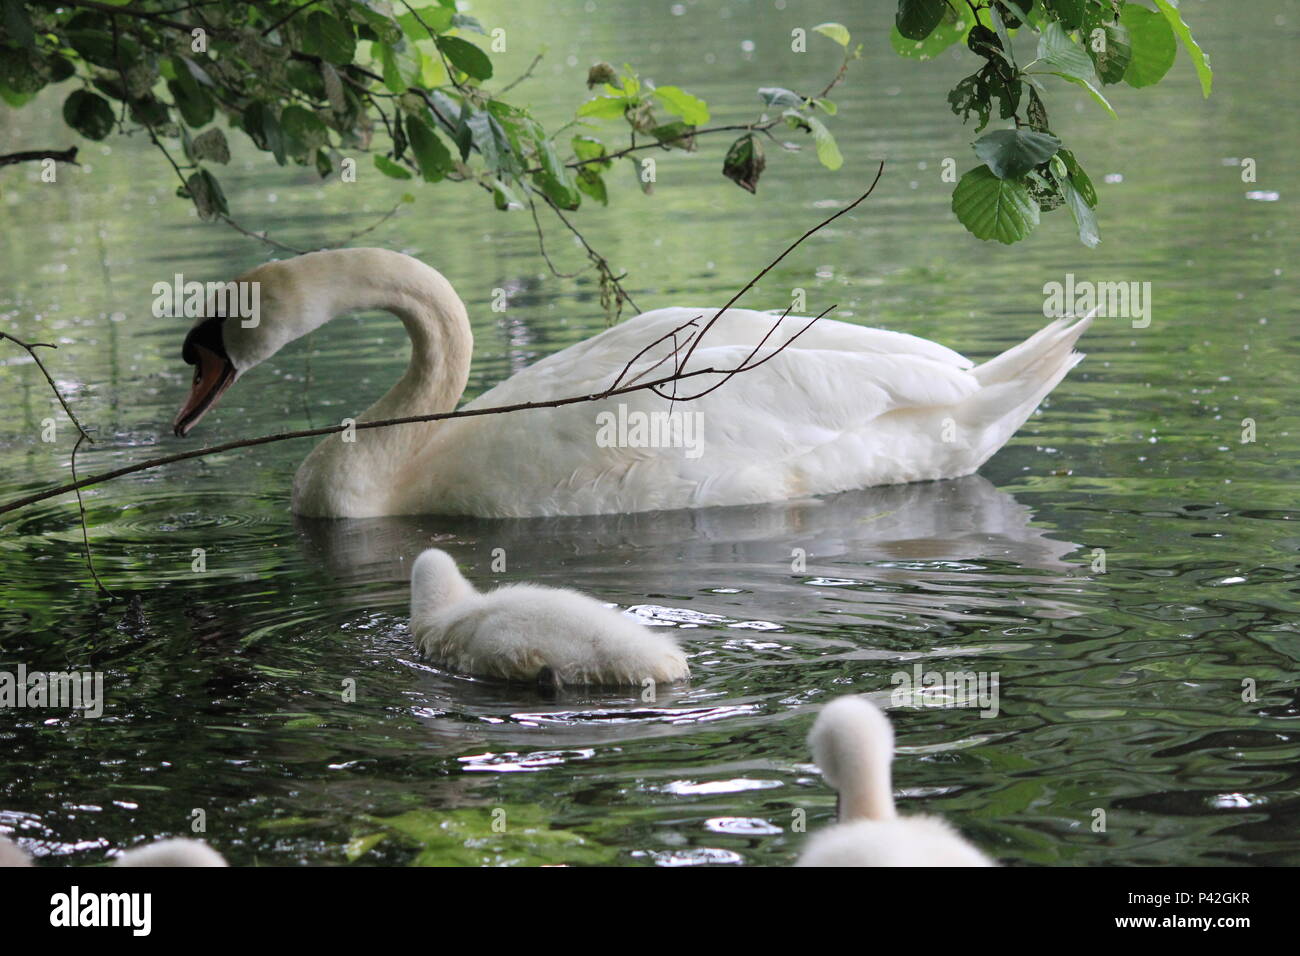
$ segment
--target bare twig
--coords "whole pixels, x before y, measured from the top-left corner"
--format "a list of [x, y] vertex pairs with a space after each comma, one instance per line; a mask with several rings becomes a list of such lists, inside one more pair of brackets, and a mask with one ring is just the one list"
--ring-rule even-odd
[[28, 343], [9, 333], [0, 331], [0, 339], [8, 339], [27, 351], [47, 381], [67, 416], [72, 422], [82, 437], [93, 443], [93, 439], [82, 426], [64, 398], [53, 378], [35, 350], [39, 348], [57, 349], [58, 345], [42, 342]]
[[[83, 478], [0, 504], [0, 515], [72, 491], [127, 475], [182, 461], [276, 442], [329, 435], [351, 428], [361, 430], [559, 407], [602, 400], [647, 389], [670, 400], [673, 396], [659, 391], [663, 386], [703, 375], [722, 374], [725, 382], [735, 375], [758, 367], [780, 353], [831, 309], [810, 320], [800, 331], [757, 362], [750, 361], [771, 333], [735, 368], [703, 368], [686, 371], [685, 366], [700, 339], [734, 303], [795, 248], [816, 232], [856, 207], [869, 196], [879, 182], [884, 167], [882, 163], [868, 191], [853, 202], [807, 231], [747, 283], [698, 333], [692, 333], [687, 353], [670, 374], [653, 379], [566, 398], [421, 415], [336, 425], [248, 438], [152, 459]], [[669, 336], [662, 336], [636, 355], [615, 381], [620, 381], [638, 357]], [[698, 322], [698, 316], [668, 334], [673, 336]], [[675, 356], [682, 346], [676, 346], [670, 356]]]
[[695, 338], [678, 369], [683, 369], [700, 343], [722, 315], [790, 253], [813, 234], [832, 222], [850, 212], [871, 195], [879, 182], [884, 170], [884, 162], [881, 161], [874, 179], [867, 191], [852, 202], [803, 234], [763, 269], [745, 286], [730, 299], [708, 322]]
[[319, 1], [317, 0], [307, 0], [305, 2], [296, 7], [262, 31], [261, 35], [265, 37], [294, 17], [303, 10]]
[[513, 81], [498, 91], [497, 96], [506, 93], [529, 78], [532, 74], [537, 65], [541, 62], [544, 54], [538, 53], [523, 73]]
[[[76, 491], [86, 564], [99, 593], [112, 597], [116, 597], [103, 583], [99, 577], [95, 568], [89, 538], [87, 520], [83, 498], [79, 486]], [[83, 431], [78, 437], [70, 457], [71, 473], [75, 484], [77, 480], [76, 465], [77, 453], [83, 441], [89, 438]]]
[[[79, 433], [71, 455], [71, 467], [73, 483], [77, 484], [76, 467], [76, 455], [83, 441], [94, 442], [71, 409], [48, 370], [35, 350], [39, 348], [57, 349], [57, 345], [42, 342], [28, 343], [9, 333], [0, 332], [0, 339], [6, 339], [18, 345], [28, 353], [45, 378], [64, 411]], [[107, 589], [99, 578], [94, 567], [90, 545], [85, 510], [79, 488], [77, 494], [81, 526], [87, 566], [100, 593], [112, 596], [112, 592]]]
[[782, 315], [759, 343], [739, 366], [731, 370], [723, 370], [724, 378], [705, 390], [694, 395], [683, 397], [676, 395], [675, 383], [688, 376], [684, 373], [673, 379], [674, 393], [667, 396], [656, 387], [652, 389], [657, 395], [677, 401], [694, 401], [721, 387], [737, 374], [754, 369], [764, 364], [782, 352], [807, 331], [817, 321], [834, 310], [838, 306], [832, 305], [810, 320], [797, 332], [766, 356], [755, 362], [750, 361], [788, 314], [788, 310]]
[[528, 200], [529, 207], [538, 241], [539, 251], [553, 276], [557, 278], [569, 279], [577, 277], [581, 273], [567, 273], [561, 272], [550, 257], [545, 245], [544, 231], [536, 210], [536, 204], [530, 194]]
[[643, 348], [632, 357], [628, 361], [611, 384], [609, 392], [619, 387], [624, 377], [635, 363], [648, 351], [670, 338], [674, 338], [674, 349], [657, 363], [630, 379], [628, 384], [634, 382], [676, 355], [680, 349], [686, 343], [676, 344], [676, 335], [689, 327], [697, 327], [697, 322], [704, 316], [700, 315], [680, 325]]
[[618, 309], [621, 313], [621, 303], [625, 301], [639, 312], [640, 308], [622, 286], [619, 280], [626, 276], [615, 274], [607, 259], [595, 250], [583, 235], [564, 214], [560, 207], [541, 190], [529, 184], [530, 191], [541, 198], [564, 225], [579, 241], [602, 278], [602, 284], [607, 282], [613, 289], [619, 300]]
[[0, 166], [4, 166], [23, 162], [49, 159], [74, 165], [81, 165], [75, 160], [78, 152], [78, 147], [72, 147], [65, 150], [34, 150], [17, 152], [0, 155]]

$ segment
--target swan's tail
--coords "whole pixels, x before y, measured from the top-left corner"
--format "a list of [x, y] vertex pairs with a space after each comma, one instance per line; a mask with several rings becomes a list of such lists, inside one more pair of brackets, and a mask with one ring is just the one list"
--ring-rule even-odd
[[1027, 419], [1042, 400], [1085, 355], [1073, 349], [1079, 338], [1090, 326], [1096, 309], [1071, 324], [1071, 318], [1057, 319], [1025, 341], [972, 370], [982, 387], [966, 407], [971, 425], [981, 438], [976, 453], [978, 467], [1007, 442], [1011, 436]]

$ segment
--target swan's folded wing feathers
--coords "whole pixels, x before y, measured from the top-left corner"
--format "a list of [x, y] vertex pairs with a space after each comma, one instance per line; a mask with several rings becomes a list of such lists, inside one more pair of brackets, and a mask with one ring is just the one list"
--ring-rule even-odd
[[[533, 400], [547, 400], [609, 387], [620, 372], [639, 351], [694, 318], [702, 328], [716, 312], [716, 308], [667, 308], [644, 313], [539, 361], [476, 399], [468, 407]], [[902, 360], [921, 359], [953, 369], [969, 369], [974, 363], [943, 345], [905, 333], [870, 328], [824, 318], [812, 324], [786, 351], [836, 352]], [[698, 344], [689, 368], [709, 367], [701, 352], [735, 346], [748, 354], [770, 331], [781, 315], [745, 309], [730, 309]], [[671, 355], [675, 345], [670, 338], [649, 350], [625, 379]], [[806, 317], [787, 316], [768, 341], [769, 347], [781, 344], [807, 324]], [[671, 369], [671, 360], [657, 367], [664, 375]], [[687, 332], [678, 335], [678, 343], [682, 343]]]

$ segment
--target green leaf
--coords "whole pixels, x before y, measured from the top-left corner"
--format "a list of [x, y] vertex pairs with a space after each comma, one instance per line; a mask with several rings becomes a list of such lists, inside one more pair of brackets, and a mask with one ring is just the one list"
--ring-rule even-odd
[[894, 26], [903, 37], [913, 40], [925, 40], [938, 25], [945, 15], [946, 5], [944, 0], [899, 0]]
[[758, 88], [758, 95], [765, 105], [781, 108], [801, 108], [805, 103], [805, 98], [785, 88], [773, 87]]
[[1132, 56], [1132, 51], [1127, 30], [1120, 24], [1107, 24], [1093, 28], [1085, 39], [1085, 47], [1103, 84], [1112, 84], [1121, 82]]
[[186, 124], [194, 128], [202, 127], [213, 118], [215, 111], [215, 104], [210, 94], [200, 85], [184, 60], [175, 57], [171, 63], [175, 78], [167, 81], [167, 86], [180, 113]]
[[388, 157], [377, 153], [374, 157], [374, 164], [377, 169], [386, 176], [396, 179], [412, 179], [412, 173], [408, 170]]
[[20, 93], [15, 91], [2, 81], [0, 81], [0, 99], [15, 109], [20, 108], [35, 97], [36, 93]]
[[988, 9], [990, 19], [993, 24], [1003, 55], [1013, 69], [1018, 70], [1013, 51], [1011, 40], [1004, 22], [996, 6], [990, 5]]
[[512, 208], [525, 208], [525, 204], [520, 200], [512, 188], [500, 178], [494, 178], [492, 184], [493, 199], [495, 207], [501, 211], [507, 211]]
[[681, 117], [688, 125], [697, 126], [709, 122], [709, 112], [704, 101], [674, 86], [660, 86], [655, 89], [654, 95], [670, 113]]
[[812, 131], [818, 158], [824, 167], [832, 171], [837, 170], [843, 165], [843, 157], [833, 136], [825, 126], [817, 118], [810, 116], [805, 118]]
[[577, 186], [570, 171], [561, 161], [552, 141], [543, 138], [538, 144], [538, 154], [542, 168], [540, 172], [534, 175], [534, 181], [551, 201], [562, 209], [575, 210], [579, 207], [581, 200]]
[[348, 11], [353, 20], [366, 26], [374, 36], [375, 41], [387, 43], [397, 43], [403, 38], [403, 31], [399, 23], [389, 16], [362, 3], [349, 3]]
[[108, 101], [96, 94], [81, 90], [76, 90], [69, 95], [64, 103], [62, 111], [64, 120], [69, 126], [88, 139], [102, 140], [111, 132], [114, 122], [113, 110]]
[[724, 159], [722, 174], [751, 193], [755, 193], [759, 178], [765, 168], [766, 162], [761, 144], [753, 134], [745, 134], [733, 142]]
[[1069, 178], [1074, 186], [1082, 195], [1089, 206], [1095, 208], [1098, 203], [1098, 196], [1092, 182], [1079, 163], [1071, 150], [1063, 148], [1058, 151], [1058, 156], [1065, 164]]
[[597, 96], [582, 103], [575, 114], [579, 117], [588, 117], [602, 119], [622, 119], [628, 104], [624, 97]]
[[400, 50], [387, 44], [376, 42], [372, 48], [379, 56], [384, 84], [390, 92], [398, 94], [404, 93], [409, 87], [421, 85], [422, 75], [422, 58], [419, 51], [409, 44]]
[[946, 17], [924, 40], [916, 40], [905, 37], [898, 30], [896, 25], [891, 27], [890, 42], [892, 47], [899, 55], [923, 61], [933, 58], [957, 42], [964, 41], [973, 24], [973, 18], [968, 18], [959, 14], [955, 17]]
[[1193, 37], [1188, 26], [1182, 18], [1178, 9], [1170, 0], [1152, 0], [1155, 4], [1183, 45], [1192, 60], [1199, 79], [1204, 98], [1208, 98], [1211, 92], [1213, 75], [1207, 55]]
[[975, 142], [973, 147], [976, 154], [997, 177], [1004, 179], [1018, 178], [1036, 166], [1048, 161], [1060, 149], [1061, 141], [1053, 135], [1024, 129], [1008, 129], [991, 132]]
[[455, 13], [452, 18], [452, 26], [455, 28], [469, 30], [486, 36], [486, 32], [477, 18], [467, 14]]
[[196, 207], [200, 219], [211, 220], [229, 212], [224, 194], [217, 180], [208, 171], [201, 169], [189, 177], [186, 183], [186, 191]]
[[309, 14], [303, 27], [303, 52], [318, 56], [335, 65], [345, 65], [351, 63], [355, 52], [356, 38], [351, 26], [342, 22], [328, 13], [318, 10]]
[[498, 120], [489, 112], [471, 109], [466, 107], [466, 123], [474, 146], [478, 148], [488, 169], [497, 172], [504, 171], [508, 172], [517, 171], [518, 165], [508, 136]]
[[419, 116], [409, 116], [406, 122], [406, 131], [423, 178], [428, 182], [436, 182], [442, 180], [453, 167], [453, 161], [450, 153], [432, 128]]
[[398, 22], [408, 37], [413, 40], [430, 39], [430, 32], [438, 34], [450, 29], [455, 15], [455, 9], [444, 6], [428, 6], [404, 13], [397, 17]]
[[1076, 224], [1080, 240], [1090, 248], [1098, 246], [1100, 238], [1095, 214], [1080, 192], [1068, 179], [1058, 181], [1068, 206]]
[[1086, 0], [1043, 0], [1043, 5], [1050, 15], [1061, 22], [1065, 28], [1071, 30], [1078, 29], [1083, 23], [1086, 10]]
[[577, 187], [580, 191], [604, 205], [608, 205], [607, 189], [602, 176], [593, 168], [595, 164], [590, 166], [582, 167], [577, 170]]
[[1085, 88], [1099, 105], [1103, 107], [1113, 118], [1118, 118], [1116, 113], [1106, 98], [1090, 80], [1077, 76], [1054, 71], [1054, 75]]
[[1042, 100], [1032, 83], [1028, 88], [1028, 104], [1026, 110], [1027, 125], [1031, 128], [1041, 132], [1050, 132], [1050, 126], [1047, 112]]
[[285, 165], [285, 144], [278, 117], [272, 108], [258, 101], [254, 101], [244, 111], [242, 118], [242, 127], [259, 149], [270, 151], [280, 165]]
[[20, 46], [27, 47], [34, 47], [34, 32], [32, 23], [29, 16], [22, 3], [17, 0], [1, 0], [0, 5], [0, 20], [10, 40]]
[[191, 155], [195, 160], [216, 162], [223, 165], [229, 162], [230, 158], [229, 146], [225, 136], [221, 129], [215, 127], [196, 137], [190, 144]]
[[843, 25], [836, 22], [826, 22], [812, 27], [813, 31], [829, 38], [843, 47], [847, 48], [851, 38], [850, 31]]
[[1038, 61], [1046, 67], [1045, 71], [1085, 80], [1090, 82], [1096, 77], [1092, 61], [1085, 50], [1063, 29], [1060, 23], [1054, 21], [1047, 24], [1040, 35], [1037, 52]]
[[328, 141], [328, 128], [314, 113], [302, 106], [292, 103], [282, 111], [280, 118], [281, 129], [287, 138], [290, 151], [298, 158], [304, 158]]
[[980, 165], [964, 174], [953, 191], [952, 208], [958, 219], [973, 235], [983, 240], [994, 239], [1004, 244], [1010, 244], [1024, 239], [1039, 222], [1040, 214], [1039, 207], [1033, 200], [1026, 185], [1020, 181], [999, 179], [987, 166]]
[[662, 144], [671, 148], [677, 148], [692, 153], [696, 147], [694, 136], [696, 127], [688, 124], [683, 121], [676, 121], [655, 127], [650, 130], [651, 135]]
[[479, 47], [461, 38], [448, 36], [438, 36], [437, 46], [456, 69], [479, 81], [491, 78], [493, 71], [491, 60]]
[[1128, 32], [1131, 46], [1131, 58], [1123, 78], [1126, 83], [1139, 89], [1159, 82], [1172, 66], [1176, 57], [1177, 43], [1174, 33], [1168, 21], [1159, 13], [1131, 3], [1125, 3], [1121, 8], [1121, 23]]
[[571, 140], [571, 145], [578, 160], [585, 161], [593, 168], [602, 168], [606, 169], [612, 167], [612, 161], [606, 158], [599, 162], [590, 162], [607, 157], [608, 151], [604, 144], [597, 139], [588, 136], [578, 135]]

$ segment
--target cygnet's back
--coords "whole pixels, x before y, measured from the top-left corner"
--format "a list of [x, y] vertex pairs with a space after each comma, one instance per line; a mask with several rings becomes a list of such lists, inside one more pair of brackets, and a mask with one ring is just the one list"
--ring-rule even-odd
[[412, 572], [412, 628], [418, 648], [434, 660], [465, 673], [508, 680], [545, 681], [557, 684], [640, 686], [647, 680], [669, 684], [690, 675], [685, 656], [669, 635], [647, 627], [577, 591], [524, 584], [508, 585], [483, 594], [475, 590], [445, 553], [431, 548], [418, 557]]

